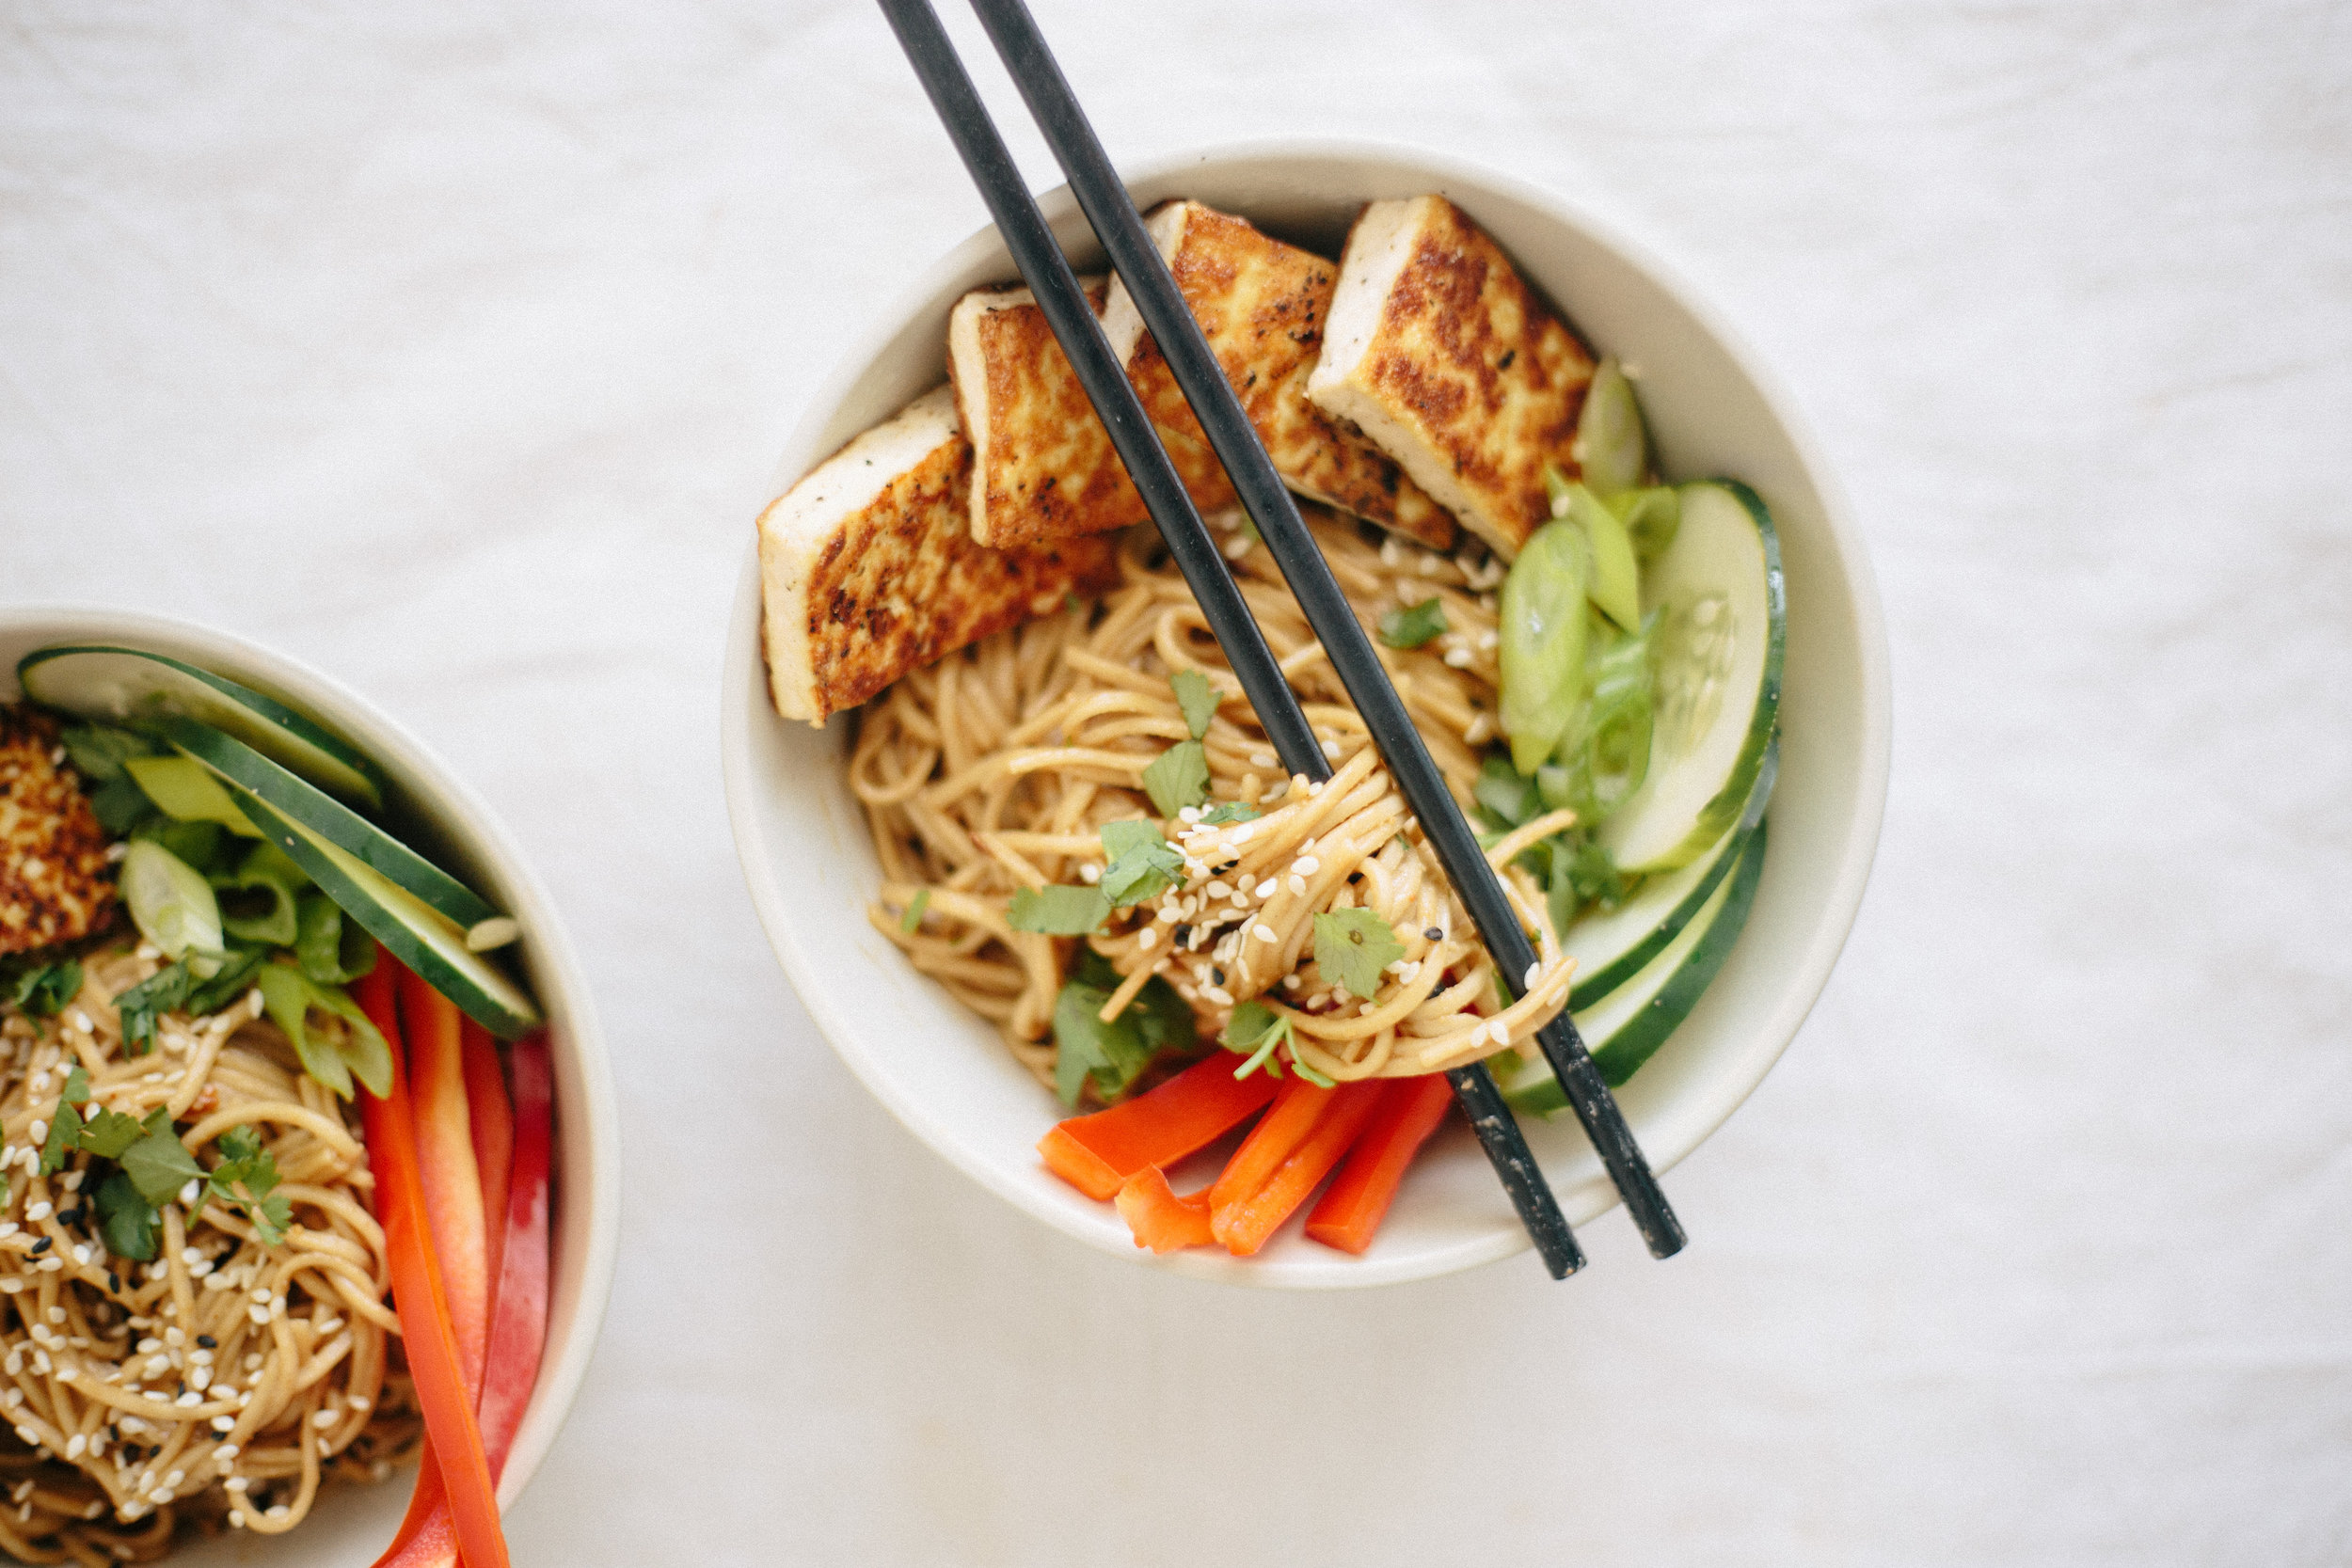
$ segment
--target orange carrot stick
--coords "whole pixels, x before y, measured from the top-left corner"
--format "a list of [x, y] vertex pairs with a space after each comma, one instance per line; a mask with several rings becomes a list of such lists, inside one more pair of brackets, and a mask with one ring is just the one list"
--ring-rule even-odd
[[1235, 1256], [1254, 1255], [1343, 1157], [1380, 1103], [1384, 1090], [1376, 1081], [1346, 1082], [1328, 1091], [1310, 1132], [1263, 1183], [1222, 1206], [1212, 1200], [1211, 1223], [1214, 1235]]
[[[508, 1561], [496, 1499], [449, 1310], [416, 1154], [417, 1134], [402, 1053], [394, 1050], [390, 1091], [384, 1099], [358, 1090], [372, 1169], [377, 1181], [375, 1201], [385, 1235], [395, 1308], [400, 1316], [405, 1352], [433, 1452], [420, 1477], [420, 1494], [430, 1481], [445, 1501], [443, 1511], [468, 1568], [505, 1568]], [[389, 1041], [400, 1039], [389, 956], [379, 954], [376, 969], [353, 986], [356, 998]]]
[[1174, 1194], [1162, 1169], [1149, 1166], [1129, 1179], [1119, 1190], [1115, 1205], [1130, 1227], [1136, 1245], [1160, 1253], [1210, 1243], [1214, 1240], [1206, 1191], [1182, 1196]]
[[1305, 1232], [1311, 1239], [1353, 1254], [1364, 1253], [1391, 1204], [1405, 1174], [1424, 1143], [1439, 1126], [1454, 1100], [1450, 1085], [1442, 1073], [1388, 1081], [1381, 1102], [1333, 1181], [1309, 1216]]
[[404, 967], [394, 964], [404, 1037], [406, 1040], [414, 1105], [416, 1158], [453, 1325], [456, 1331], [470, 1408], [479, 1400], [489, 1320], [486, 1224], [464, 1072], [460, 1016], [454, 1005]]
[[1277, 1085], [1261, 1073], [1236, 1082], [1230, 1055], [1217, 1052], [1145, 1094], [1105, 1110], [1059, 1122], [1037, 1146], [1047, 1167], [1089, 1196], [1102, 1201], [1114, 1199], [1127, 1179], [1151, 1166], [1170, 1164], [1216, 1140], [1273, 1098]]
[[1309, 1135], [1335, 1090], [1319, 1086], [1295, 1075], [1281, 1083], [1270, 1109], [1243, 1142], [1209, 1191], [1213, 1220], [1257, 1191]]

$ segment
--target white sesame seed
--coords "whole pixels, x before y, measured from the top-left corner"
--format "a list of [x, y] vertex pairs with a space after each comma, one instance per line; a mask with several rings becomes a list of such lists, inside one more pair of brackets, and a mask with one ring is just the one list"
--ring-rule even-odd
[[1284, 990], [1294, 990], [1299, 989], [1303, 982], [1300, 976], [1294, 973], [1283, 976], [1281, 983]]
[[1523, 980], [1522, 990], [1533, 990], [1536, 984], [1540, 972], [1540, 963], [1531, 963], [1527, 970]]
[[[25, 1212], [26, 1219], [31, 1222], [39, 1222], [49, 1218], [53, 1211], [52, 1206], [47, 1200], [41, 1200], [31, 1204]], [[36, 1128], [40, 1127], [40, 1123], [35, 1123]]]
[[1336, 741], [1327, 739], [1321, 742], [1321, 748], [1327, 759], [1337, 761], [1341, 754], [1341, 748]]
[[1203, 891], [1211, 898], [1225, 898], [1230, 897], [1232, 888], [1221, 879], [1210, 880]]
[[1304, 895], [1308, 890], [1308, 885], [1303, 876], [1294, 872], [1287, 878], [1287, 885], [1293, 895]]
[[1270, 942], [1277, 940], [1277, 934], [1271, 927], [1260, 921], [1253, 926], [1251, 934], [1258, 941]]
[[339, 1414], [331, 1408], [323, 1408], [314, 1413], [311, 1424], [320, 1429], [331, 1427], [340, 1419]]
[[1087, 862], [1080, 866], [1079, 873], [1082, 882], [1090, 885], [1099, 883], [1104, 868]]
[[93, 1024], [87, 1013], [77, 1006], [71, 1015], [72, 1025], [77, 1032], [87, 1034], [93, 1032]]
[[1263, 751], [1250, 753], [1249, 762], [1253, 767], [1269, 768], [1276, 766], [1278, 760], [1274, 753]]
[[224, 1433], [233, 1430], [236, 1423], [234, 1418], [225, 1415], [214, 1417], [210, 1423], [213, 1430]]
[[1457, 646], [1447, 651], [1443, 657], [1443, 661], [1449, 668], [1463, 669], [1469, 667], [1473, 661], [1473, 656], [1470, 650], [1465, 647]]
[[1154, 945], [1157, 940], [1158, 932], [1155, 927], [1146, 926], [1136, 932], [1136, 943], [1139, 948], [1149, 948]]
[[44, 1141], [47, 1133], [48, 1124], [46, 1120], [37, 1118], [30, 1124], [29, 1134], [31, 1140], [36, 1146]]

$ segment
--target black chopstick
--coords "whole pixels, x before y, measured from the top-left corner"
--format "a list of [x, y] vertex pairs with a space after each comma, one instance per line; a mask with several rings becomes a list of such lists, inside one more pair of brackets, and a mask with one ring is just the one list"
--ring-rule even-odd
[[[1501, 885], [1278, 473], [1023, 0], [972, 0], [972, 4], [1070, 182], [1073, 192], [1349, 694], [1508, 984], [1532, 972], [1537, 957]], [[1564, 1010], [1536, 1038], [1652, 1254], [1662, 1259], [1682, 1249], [1685, 1235], [1568, 1013]]]
[[[1021, 273], [1049, 322], [1287, 770], [1318, 781], [1330, 777], [1330, 764], [1107, 342], [1090, 308], [928, 0], [879, 0], [882, 8], [978, 188]], [[1582, 1266], [1584, 1255], [1497, 1085], [1483, 1063], [1449, 1071], [1449, 1084], [1552, 1278], [1563, 1278]]]

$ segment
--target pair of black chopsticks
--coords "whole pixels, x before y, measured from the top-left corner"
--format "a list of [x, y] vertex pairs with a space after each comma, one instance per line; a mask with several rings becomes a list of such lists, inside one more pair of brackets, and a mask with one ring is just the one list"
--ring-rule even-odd
[[[1507, 983], [1532, 970], [1537, 958], [1502, 886], [1386, 673], [1022, 0], [971, 1], [1181, 388]], [[1287, 770], [1318, 781], [1331, 777], [1330, 764], [1105, 339], [1089, 304], [928, 0], [879, 0], [882, 8], [980, 191], [1023, 277], [1038, 301]], [[1664, 1258], [1681, 1249], [1685, 1235], [1566, 1011], [1536, 1037], [1653, 1255]], [[1447, 1077], [1551, 1275], [1561, 1279], [1582, 1265], [1582, 1253], [1489, 1071], [1476, 1063]]]

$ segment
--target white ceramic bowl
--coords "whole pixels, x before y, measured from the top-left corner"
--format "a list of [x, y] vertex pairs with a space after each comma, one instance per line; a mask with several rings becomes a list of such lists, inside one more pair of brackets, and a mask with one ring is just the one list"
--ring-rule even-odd
[[[407, 837], [522, 924], [522, 965], [548, 1021], [556, 1088], [557, 1140], [552, 1275], [548, 1338], [536, 1386], [501, 1480], [501, 1503], [511, 1507], [548, 1453], [585, 1375], [610, 1293], [618, 1238], [620, 1163], [616, 1104], [606, 1053], [577, 958], [544, 890], [489, 809], [411, 735], [346, 688], [299, 662], [238, 637], [166, 617], [85, 606], [0, 607], [0, 701], [20, 696], [14, 668], [26, 652], [60, 642], [108, 642], [166, 654], [243, 683], [305, 712], [360, 747], [381, 766], [391, 784], [390, 806]], [[324, 1488], [311, 1515], [297, 1531], [278, 1540], [230, 1533], [173, 1557], [192, 1568], [231, 1564], [301, 1563], [325, 1568], [365, 1568], [389, 1544], [409, 1497], [411, 1471], [377, 1486]]]
[[[1726, 1118], [1778, 1059], [1828, 978], [1863, 894], [1883, 815], [1890, 735], [1888, 660], [1879, 603], [1857, 529], [1790, 401], [1715, 316], [1657, 261], [1550, 192], [1447, 157], [1389, 146], [1316, 141], [1253, 144], [1165, 158], [1134, 168], [1128, 182], [1139, 206], [1185, 196], [1246, 215], [1272, 233], [1334, 257], [1363, 201], [1442, 190], [1486, 228], [1597, 347], [1638, 365], [1645, 408], [1669, 477], [1743, 477], [1768, 499], [1780, 530], [1788, 603], [1782, 755], [1768, 862], [1746, 931], [1700, 1006], [1619, 1098], [1655, 1168], [1667, 1172]], [[739, 851], [760, 919], [802, 997], [845, 1062], [914, 1133], [969, 1176], [1047, 1224], [1104, 1250], [1185, 1274], [1266, 1286], [1338, 1289], [1430, 1276], [1511, 1255], [1528, 1243], [1473, 1139], [1456, 1125], [1417, 1164], [1371, 1251], [1358, 1259], [1303, 1240], [1296, 1221], [1253, 1259], [1196, 1249], [1157, 1259], [1137, 1249], [1111, 1206], [1088, 1199], [1044, 1171], [1033, 1148], [1059, 1108], [1004, 1051], [992, 1029], [915, 972], [863, 915], [879, 876], [862, 815], [842, 776], [849, 721], [819, 731], [777, 718], [762, 684], [755, 552], [743, 572], [733, 616], [723, 692], [723, 771]], [[993, 227], [958, 245], [893, 306], [829, 379], [790, 437], [771, 494], [945, 376], [943, 335], [951, 304], [968, 289], [1016, 276]], [[1591, 1220], [1617, 1200], [1580, 1129], [1567, 1117], [1526, 1123], [1529, 1139], [1573, 1222]], [[1041, 198], [1057, 236], [1084, 271], [1101, 254], [1066, 187]], [[746, 520], [771, 497], [746, 498]]]

